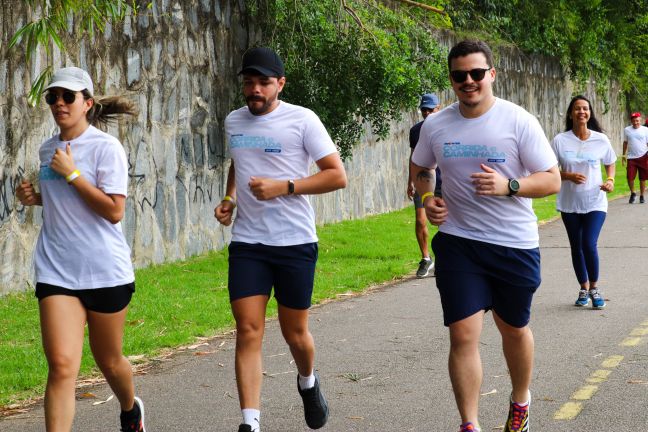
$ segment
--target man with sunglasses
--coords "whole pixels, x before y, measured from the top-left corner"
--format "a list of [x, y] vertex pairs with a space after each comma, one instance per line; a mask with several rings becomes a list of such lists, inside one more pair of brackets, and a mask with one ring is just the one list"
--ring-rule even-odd
[[[434, 269], [434, 262], [430, 257], [428, 244], [429, 236], [427, 224], [428, 222], [420, 196], [414, 187], [414, 180], [410, 169], [408, 175], [407, 197], [411, 200], [413, 200], [415, 208], [415, 232], [421, 255], [421, 257], [416, 274], [417, 278], [424, 278]], [[431, 114], [438, 112], [440, 109], [440, 105], [438, 96], [432, 92], [422, 95], [419, 108], [424, 120], [417, 123], [410, 129], [409, 138], [411, 152], [410, 157], [411, 163], [411, 156], [418, 142], [422, 125], [426, 118]], [[441, 188], [440, 173], [437, 167], [436, 176], [435, 194], [440, 195]]]
[[[529, 324], [532, 297], [540, 283], [540, 262], [537, 220], [532, 208], [531, 198], [547, 196], [559, 191], [561, 182], [556, 158], [537, 119], [519, 106], [494, 96], [492, 88], [496, 75], [491, 49], [483, 41], [463, 41], [452, 48], [448, 56], [451, 83], [458, 100], [423, 124], [419, 141], [412, 156], [411, 170], [430, 222], [440, 228], [432, 241], [435, 263], [436, 284], [440, 293], [445, 325], [450, 329], [449, 373], [462, 423], [460, 431], [479, 431], [478, 402], [482, 376], [479, 343], [485, 312], [492, 309], [494, 320], [502, 337], [504, 354], [511, 377], [512, 389], [505, 432], [529, 431], [529, 406], [534, 344]], [[438, 165], [443, 173], [443, 198], [433, 196], [434, 168]]]

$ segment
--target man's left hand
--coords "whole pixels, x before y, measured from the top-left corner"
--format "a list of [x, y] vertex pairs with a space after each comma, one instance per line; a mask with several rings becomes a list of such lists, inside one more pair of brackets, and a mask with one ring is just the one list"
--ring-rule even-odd
[[248, 184], [253, 195], [259, 200], [269, 200], [284, 195], [288, 193], [288, 180], [279, 180], [267, 178], [259, 178], [251, 176]]
[[508, 179], [490, 167], [484, 164], [480, 164], [480, 168], [484, 171], [471, 174], [472, 183], [475, 187], [475, 192], [480, 195], [505, 196], [509, 194]]

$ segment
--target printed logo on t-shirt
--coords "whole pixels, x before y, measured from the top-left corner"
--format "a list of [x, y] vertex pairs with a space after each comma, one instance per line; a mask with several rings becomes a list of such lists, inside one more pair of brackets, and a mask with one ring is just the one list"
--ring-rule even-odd
[[462, 144], [459, 142], [445, 142], [443, 148], [443, 158], [464, 158], [462, 159], [474, 158], [487, 159], [488, 162], [495, 162], [502, 163], [506, 162], [506, 155], [504, 152], [498, 151], [497, 147], [489, 147], [485, 145], [473, 144]]
[[57, 173], [48, 166], [50, 165], [42, 165], [40, 166], [39, 175], [39, 180], [42, 181], [46, 181], [61, 180], [65, 178], [61, 175]]
[[261, 136], [249, 136], [241, 134], [234, 134], [230, 136], [230, 149], [261, 149], [265, 152], [270, 153], [281, 153], [281, 144], [271, 137]]

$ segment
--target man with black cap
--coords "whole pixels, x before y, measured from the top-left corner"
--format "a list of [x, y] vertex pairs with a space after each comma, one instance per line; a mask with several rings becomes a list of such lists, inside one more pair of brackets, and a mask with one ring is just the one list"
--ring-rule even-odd
[[[417, 240], [421, 254], [421, 259], [416, 274], [417, 278], [425, 278], [434, 267], [434, 261], [430, 258], [428, 242], [429, 240], [428, 223], [424, 207], [419, 194], [415, 191], [414, 184], [410, 169], [408, 177], [407, 195], [409, 199], [414, 201], [416, 222], [415, 223], [415, 231]], [[420, 131], [424, 121], [431, 114], [438, 112], [440, 108], [439, 100], [436, 94], [432, 93], [422, 95], [419, 108], [423, 117], [423, 120], [414, 125], [410, 130], [409, 137], [411, 152], [409, 161], [419, 139]], [[441, 191], [441, 179], [440, 172], [437, 167], [436, 176], [435, 194], [440, 197]]]
[[[278, 306], [278, 316], [283, 336], [288, 344], [298, 370], [297, 388], [303, 400], [306, 423], [312, 429], [323, 427], [328, 418], [328, 407], [320, 388], [320, 379], [314, 368], [314, 342], [308, 327], [308, 310], [310, 306], [318, 251], [314, 214], [307, 195], [329, 192], [346, 187], [346, 174], [336, 147], [316, 114], [308, 109], [281, 101], [278, 97], [286, 82], [283, 61], [272, 49], [260, 47], [248, 50], [244, 55], [241, 72], [246, 106], [230, 113], [224, 123], [232, 160], [226, 186], [226, 194], [215, 210], [215, 216], [222, 225], [229, 226], [232, 222], [235, 207], [237, 211], [229, 250], [229, 269], [228, 286], [232, 310], [236, 323], [236, 343], [235, 364], [237, 384], [243, 420], [238, 432], [259, 432], [262, 361], [261, 350], [264, 331], [266, 307], [273, 287]], [[320, 171], [310, 176], [310, 165], [314, 160]]]

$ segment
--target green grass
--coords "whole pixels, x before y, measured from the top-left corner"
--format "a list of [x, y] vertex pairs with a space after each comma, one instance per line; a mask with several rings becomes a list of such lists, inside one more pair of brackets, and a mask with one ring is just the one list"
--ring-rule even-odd
[[[218, 251], [181, 262], [150, 267], [136, 271], [137, 291], [130, 306], [125, 334], [125, 355], [142, 355], [154, 357], [166, 349], [192, 343], [196, 337], [216, 335], [232, 328], [233, 324], [227, 293], [227, 251]], [[413, 272], [419, 259], [419, 252], [414, 233], [414, 210], [410, 207], [402, 210], [358, 220], [318, 226], [319, 244], [319, 257], [313, 299], [315, 303], [333, 298], [342, 293], [363, 291], [369, 286], [400, 278]], [[47, 366], [41, 349], [37, 302], [32, 292], [8, 295], [0, 298], [0, 407], [42, 394], [47, 372]], [[556, 217], [555, 201], [553, 197], [534, 200], [534, 208], [540, 221]], [[86, 342], [80, 375], [89, 376], [97, 373]], [[624, 177], [625, 169], [618, 168], [615, 191], [611, 197], [629, 193]], [[272, 301], [267, 314], [276, 314], [276, 305]], [[436, 233], [436, 227], [431, 227], [431, 234]]]

